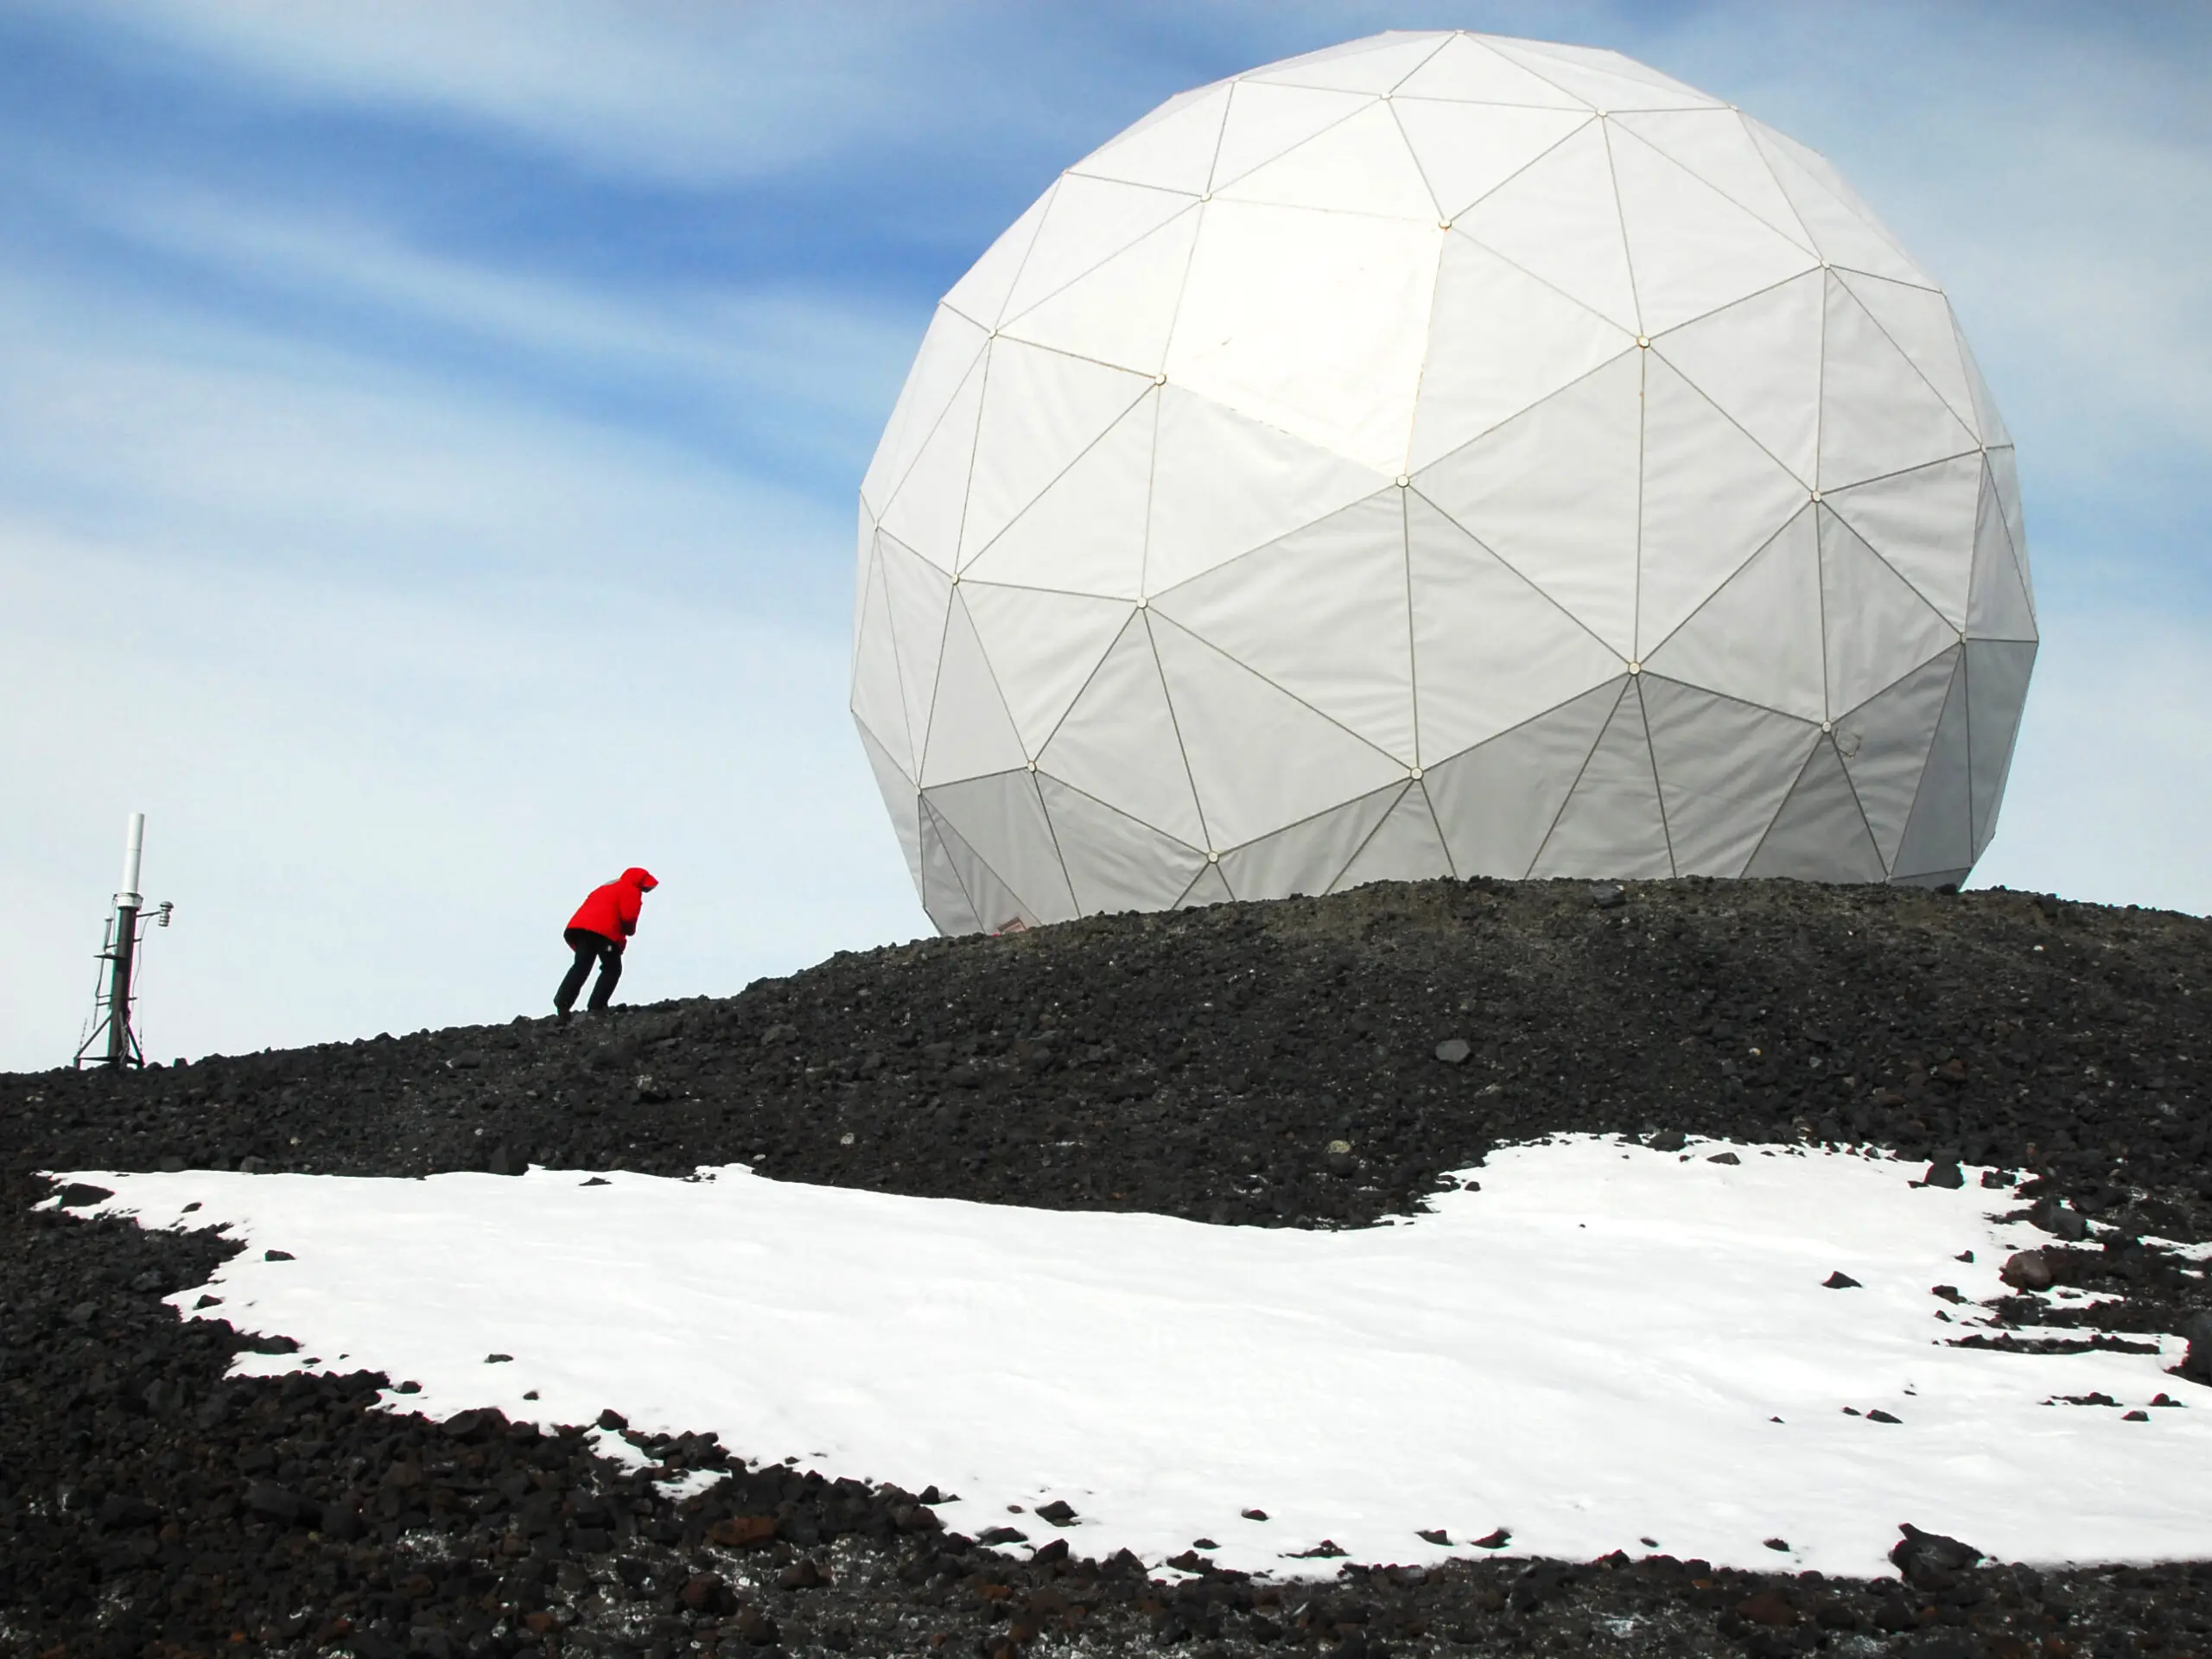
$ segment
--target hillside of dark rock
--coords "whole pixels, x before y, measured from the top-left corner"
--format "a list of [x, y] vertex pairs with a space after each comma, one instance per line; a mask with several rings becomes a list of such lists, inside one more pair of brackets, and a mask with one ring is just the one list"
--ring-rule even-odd
[[[714, 1490], [683, 1502], [590, 1450], [582, 1427], [430, 1422], [372, 1407], [385, 1378], [225, 1379], [238, 1337], [218, 1323], [180, 1323], [159, 1297], [200, 1279], [226, 1245], [34, 1211], [44, 1171], [207, 1166], [391, 1175], [547, 1164], [679, 1173], [740, 1161], [780, 1178], [1033, 1205], [1152, 1210], [1219, 1224], [1349, 1227], [1406, 1211], [1495, 1145], [1562, 1130], [1870, 1143], [1914, 1159], [2022, 1172], [2058, 1278], [2115, 1295], [2069, 1311], [2084, 1342], [2187, 1329], [2203, 1294], [2158, 1242], [2210, 1237], [2212, 922], [1999, 892], [1953, 895], [1783, 883], [1477, 883], [1374, 887], [1331, 899], [1090, 920], [1007, 938], [936, 941], [849, 955], [727, 998], [218, 1058], [121, 1075], [54, 1071], [0, 1079], [0, 1648], [41, 1654], [352, 1653], [362, 1659], [518, 1653], [1173, 1651], [1440, 1652], [2202, 1652], [2212, 1639], [2212, 1580], [2185, 1565], [2041, 1574], [1984, 1561], [1913, 1566], [1879, 1586], [1713, 1572], [1700, 1562], [1465, 1563], [1427, 1573], [1351, 1568], [1332, 1585], [1278, 1588], [1213, 1572], [1169, 1586], [1130, 1561], [1011, 1560], [944, 1534], [920, 1496], [866, 1487], [745, 1463], [702, 1439], [639, 1446], [656, 1470], [728, 1469]], [[2181, 1377], [2188, 1404], [2212, 1410], [2212, 1390]]]

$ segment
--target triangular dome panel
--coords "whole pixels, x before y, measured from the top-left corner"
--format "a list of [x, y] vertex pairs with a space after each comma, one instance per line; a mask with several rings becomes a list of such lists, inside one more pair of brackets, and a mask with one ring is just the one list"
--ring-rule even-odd
[[1033, 925], [1074, 918], [1078, 912], [1032, 774], [1025, 769], [934, 787], [925, 792], [925, 799], [938, 816], [1016, 898], [1023, 922]]
[[1214, 192], [1217, 200], [1251, 201], [1319, 210], [1403, 218], [1427, 224], [1435, 220], [1438, 211], [1405, 138], [1386, 104], [1370, 101], [1364, 108]]
[[1154, 619], [1150, 630], [1212, 848], [1237, 846], [1325, 810], [1346, 798], [1406, 777], [1405, 766], [1166, 619]]
[[963, 581], [959, 591], [1026, 749], [1033, 755], [1043, 748], [1061, 719], [1134, 613], [1127, 601]]
[[1825, 493], [1977, 450], [1978, 442], [1838, 276], [1830, 272], [1827, 298], [1821, 417], [1821, 486]]
[[935, 431], [949, 404], [969, 380], [982, 357], [988, 338], [985, 328], [941, 305], [932, 318], [861, 486], [861, 499], [879, 514], [904, 480], [921, 448]]
[[881, 528], [917, 554], [950, 573], [957, 563], [988, 362], [979, 359], [949, 403], [890, 498], [881, 517]]
[[1701, 316], [1819, 266], [1816, 256], [1629, 131], [1611, 134], [1611, 150], [1637, 300], [1643, 329], [1653, 334]]
[[951, 596], [950, 580], [944, 573], [886, 534], [878, 537], [880, 566], [912, 747], [910, 768], [917, 772], [927, 731]]
[[1492, 39], [1491, 44], [1502, 54], [1575, 96], [1599, 111], [1716, 107], [1719, 101], [1675, 82], [1614, 53], [1530, 41]]
[[1221, 82], [1180, 95], [1074, 165], [1068, 173], [1197, 194], [1206, 191], [1234, 83]]
[[1675, 872], [1682, 875], [1735, 876], [1741, 874], [1798, 778], [1820, 730], [1816, 724], [1674, 683], [1647, 672], [1639, 680]]
[[977, 580], [1135, 600], [1142, 589], [1145, 534], [1153, 478], [1154, 436], [1160, 401], [1156, 396], [1143, 398], [1052, 481], [1033, 503], [972, 558], [963, 575]]
[[1052, 203], [1003, 308], [1006, 316], [1018, 315], [1109, 260], [1196, 205], [1190, 194], [1070, 174], [1055, 185]]
[[1180, 910], [1234, 901], [1234, 897], [1217, 866], [1210, 864], [1201, 869], [1175, 907]]
[[1455, 219], [1455, 226], [1632, 334], [1642, 332], [1603, 124], [1592, 122], [1573, 132]]
[[1912, 588], [1840, 519], [1823, 508], [1819, 513], [1828, 705], [1832, 710], [1850, 710], [1956, 643], [1957, 633]]
[[1629, 684], [1625, 675], [1427, 770], [1421, 781], [1433, 804], [1459, 878], [1490, 876], [1516, 880], [1525, 877]]
[[1433, 56], [1448, 37], [1436, 32], [1397, 38], [1378, 37], [1299, 58], [1252, 74], [1249, 79], [1379, 94], [1389, 91]]
[[1149, 376], [1161, 370], [1199, 225], [1196, 209], [1180, 214], [1126, 250], [1001, 326], [1003, 335]]
[[1663, 878], [1675, 874], [1642, 700], [1633, 682], [1620, 700], [1529, 871], [1532, 877], [1574, 876]]
[[[1402, 471], [1422, 363], [1441, 234], [1433, 223], [1323, 213], [1217, 198], [1207, 206], [1166, 359], [1169, 383], [1390, 477]], [[1287, 269], [1300, 273], [1295, 283], [1278, 279]]]
[[[922, 875], [920, 893], [925, 912], [941, 933], [951, 935], [981, 932], [984, 928], [947, 845], [948, 833], [935, 815], [925, 804], [918, 810], [918, 836]], [[1003, 919], [1014, 914], [1013, 905], [1002, 902], [997, 912]], [[963, 862], [975, 867], [980, 864], [963, 845]]]
[[1669, 94], [1664, 102], [1651, 107], [1723, 108], [1722, 101], [1624, 54], [1611, 49], [1554, 41], [1513, 37], [1484, 36], [1503, 49], [1516, 51], [1522, 61], [1541, 64], [1572, 64], [1594, 73], [1624, 80], [1645, 91]]
[[1972, 453], [1822, 495], [1823, 501], [1912, 586], [1954, 630], [1965, 626], [1978, 512], [1981, 499], [1984, 468], [1980, 455]]
[[1026, 766], [1027, 757], [965, 607], [957, 593], [946, 622], [944, 641], [922, 754], [919, 781], [926, 791], [940, 785]]
[[1955, 647], [1917, 668], [1833, 722], [1836, 745], [1887, 868], [1894, 864], [1960, 658]]
[[1407, 533], [1414, 640], [1414, 671], [1420, 753], [1423, 764], [1481, 744], [1622, 674], [1624, 659], [1525, 578], [1491, 554], [1417, 492], [1408, 491]]
[[1143, 580], [1150, 592], [1163, 591], [1375, 493], [1390, 482], [1387, 477], [1260, 421], [1251, 419], [1171, 385], [1161, 391], [1159, 436], [1151, 480], [1149, 531]]
[[1815, 513], [1808, 505], [1644, 660], [1646, 670], [1726, 696], [1810, 721], [1826, 715], [1821, 574]]
[[1006, 303], [1058, 191], [1058, 181], [1004, 232], [944, 296], [942, 305], [986, 332], [996, 326], [1005, 310]]
[[1881, 881], [1887, 873], [1832, 739], [1823, 736], [1816, 743], [1792, 790], [1744, 873], [1746, 877], [1829, 881]]
[[1200, 849], [1207, 844], [1179, 738], [1143, 616], [1132, 617], [1039, 756], [1039, 770], [1174, 839]]
[[1583, 101], [1503, 56], [1480, 39], [1463, 34], [1453, 36], [1394, 88], [1394, 99], [1451, 99], [1471, 103], [1568, 110], [1586, 118], [1591, 111]]
[[1973, 864], [1967, 679], [1962, 667], [1953, 676], [1891, 873], [1893, 880], [1942, 879]]
[[2012, 445], [2012, 438], [1962, 332], [1959, 331], [1954, 319], [1954, 335], [1973, 402], [1974, 417], [1973, 424], [1983, 441], [1992, 450]]
[[2034, 601], [2033, 575], [2028, 550], [2014, 451], [2010, 446], [1989, 448], [1986, 458], [1995, 487], [2020, 575], [2032, 607]]
[[911, 779], [863, 726], [859, 727], [859, 735], [912, 878], [918, 892], [925, 881], [921, 854], [919, 792]]
[[1654, 338], [1652, 349], [1681, 372], [1809, 489], [1817, 483], [1825, 276], [1809, 273]]
[[1239, 80], [1232, 94], [1211, 175], [1211, 189], [1222, 189], [1359, 111], [1375, 106], [1370, 94]]
[[1838, 276], [1941, 397], [1952, 413], [1971, 431], [1978, 431], [1976, 411], [1949, 305], [1943, 295], [1929, 289], [1857, 272], [1843, 271]]
[[1402, 491], [1389, 488], [1151, 599], [1153, 609], [1408, 765], [1414, 761], [1414, 700]]
[[1793, 242], [1810, 250], [1814, 244], [1736, 111], [1728, 108], [1686, 111], [1627, 112], [1614, 118], [1615, 124], [1652, 146]]
[[1040, 772], [1035, 778], [1078, 908], [1085, 915], [1130, 910], [1154, 911], [1171, 907], [1206, 866], [1205, 853], [1113, 809], [1068, 785]]
[[1585, 108], [1553, 109], [1452, 102], [1398, 95], [1389, 105], [1427, 181], [1435, 208], [1445, 221], [1453, 219], [1592, 118]]
[[1611, 359], [1634, 349], [1634, 337], [1491, 251], [1456, 232], [1446, 238], [1430, 323], [1428, 353], [1417, 404], [1408, 466], [1414, 471], [1497, 426]]
[[959, 540], [963, 561], [987, 545], [1154, 389], [1147, 377], [1001, 336], [989, 350], [976, 445], [979, 457], [971, 470]]
[[1656, 356], [1645, 364], [1637, 638], [1638, 655], [1658, 645], [1808, 504], [1805, 486], [1668, 363]]
[[1967, 631], [1972, 639], [2034, 641], [2038, 636], [2034, 613], [2012, 549], [1993, 475], [1985, 470], [1975, 529], [1973, 576], [1967, 607]]
[[1624, 658], [1634, 652], [1643, 397], [1643, 352], [1615, 359], [1487, 435], [1431, 464], [1414, 476], [1420, 492]]
[[1221, 855], [1220, 872], [1231, 890], [1243, 898], [1322, 893], [1330, 891], [1346, 866], [1409, 786], [1402, 781], [1301, 821]]
[[1822, 257], [1837, 266], [1931, 287], [1935, 286], [1900, 249], [1875, 216], [1838, 180], [1822, 158], [1758, 122], [1747, 119], [1745, 124]]
[[1970, 760], [1969, 779], [1973, 801], [1973, 855], [1979, 859], [1995, 830], [1998, 812], [2008, 772], [2037, 648], [2033, 642], [1970, 640], [1965, 647], [1965, 682], [1967, 696]]
[[985, 856], [969, 845], [961, 832], [925, 794], [923, 809], [926, 821], [934, 828], [944, 861], [950, 867], [979, 924], [978, 931], [996, 934], [1017, 928], [1036, 925], [1046, 920], [1001, 874]]
[[872, 559], [861, 598], [860, 638], [855, 650], [850, 709], [857, 722], [881, 747], [893, 764], [911, 774], [913, 764], [906, 702], [900, 683], [897, 648], [879, 559]]
[[1453, 872], [1423, 785], [1417, 781], [1409, 785], [1386, 817], [1331, 887], [1337, 892], [1375, 881], [1408, 881], [1451, 878]]

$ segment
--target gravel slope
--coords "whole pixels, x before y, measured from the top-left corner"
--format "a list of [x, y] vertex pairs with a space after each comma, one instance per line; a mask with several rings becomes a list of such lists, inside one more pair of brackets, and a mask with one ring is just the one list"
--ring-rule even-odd
[[[177, 1323], [158, 1296], [196, 1280], [224, 1245], [33, 1213], [41, 1169], [216, 1166], [389, 1174], [544, 1163], [675, 1173], [739, 1160], [785, 1178], [1040, 1205], [1145, 1209], [1223, 1223], [1338, 1227], [1405, 1211], [1494, 1144], [1560, 1129], [1874, 1141], [1913, 1157], [2024, 1169], [2052, 1230], [2095, 1237], [2054, 1240], [2048, 1266], [2118, 1299], [2069, 1312], [2083, 1342], [2179, 1330], [2205, 1300], [2203, 1281], [2153, 1241], [2209, 1237], [2212, 923], [1998, 893], [1953, 896], [1783, 883], [1637, 883], [1611, 905], [1579, 883], [1375, 887], [1330, 899], [1094, 920], [998, 940], [936, 941], [852, 956], [743, 992], [557, 1026], [548, 1019], [105, 1074], [0, 1077], [0, 1641], [23, 1652], [671, 1652], [820, 1649], [887, 1653], [1032, 1649], [1387, 1652], [2182, 1652], [2212, 1646], [2212, 1575], [2192, 1565], [2043, 1574], [1922, 1554], [1909, 1577], [1877, 1586], [1712, 1573], [1699, 1563], [1473, 1561], [1427, 1575], [1352, 1569], [1332, 1586], [1280, 1591], [1213, 1573], [1171, 1586], [1130, 1562], [1011, 1561], [946, 1536], [917, 1497], [755, 1468], [689, 1500], [592, 1451], [588, 1437], [480, 1421], [443, 1426], [368, 1408], [379, 1378], [225, 1382], [226, 1328]], [[656, 1471], [726, 1466], [695, 1441], [641, 1448]], [[2212, 1391], [2182, 1377], [2176, 1397], [2212, 1410]]]

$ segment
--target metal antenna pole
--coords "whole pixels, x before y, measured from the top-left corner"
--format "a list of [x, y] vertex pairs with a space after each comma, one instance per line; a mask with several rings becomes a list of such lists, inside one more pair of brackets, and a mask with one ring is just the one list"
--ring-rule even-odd
[[138, 912], [143, 900], [138, 887], [144, 828], [144, 813], [132, 813], [129, 822], [121, 890], [115, 896], [116, 911], [107, 1008], [106, 1064], [112, 1068], [138, 1062], [130, 1022], [130, 993]]
[[[99, 1059], [110, 1067], [143, 1065], [143, 1052], [131, 1023], [132, 988], [143, 903], [138, 888], [145, 815], [133, 812], [129, 820], [121, 889], [115, 895], [115, 910], [99, 960], [108, 964], [105, 988], [96, 988], [94, 1027], [76, 1053], [75, 1064], [81, 1068], [89, 1054], [104, 1048]], [[174, 906], [166, 902], [156, 907], [151, 918], [161, 926], [168, 926]]]

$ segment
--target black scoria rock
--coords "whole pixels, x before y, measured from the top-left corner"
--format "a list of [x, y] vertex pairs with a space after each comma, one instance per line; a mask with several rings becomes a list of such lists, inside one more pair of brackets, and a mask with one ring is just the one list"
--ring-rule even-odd
[[[1516, 1560], [1503, 1527], [1477, 1541], [1480, 1559], [1405, 1572], [1308, 1552], [1334, 1579], [1278, 1587], [1223, 1571], [1201, 1553], [1187, 1582], [1152, 1582], [1135, 1558], [981, 1548], [957, 1503], [930, 1529], [910, 1495], [785, 1466], [810, 1449], [656, 1437], [655, 1468], [710, 1470], [717, 1483], [690, 1498], [594, 1453], [582, 1427], [471, 1414], [442, 1425], [408, 1412], [407, 1381], [370, 1376], [228, 1376], [246, 1341], [214, 1319], [181, 1320], [162, 1297], [205, 1282], [229, 1243], [75, 1218], [105, 1192], [41, 1212], [39, 1171], [197, 1166], [386, 1174], [550, 1165], [687, 1174], [697, 1165], [747, 1161], [778, 1177], [1052, 1207], [1153, 1210], [1214, 1223], [1341, 1228], [1414, 1211], [1495, 1146], [1566, 1130], [1624, 1134], [1654, 1144], [1834, 1141], [1897, 1151], [1901, 1185], [1933, 1163], [1993, 1164], [2025, 1177], [2017, 1200], [2068, 1227], [2039, 1253], [2084, 1306], [2007, 1299], [1982, 1315], [1979, 1340], [2152, 1345], [2202, 1306], [2202, 1283], [2156, 1240], [2205, 1238], [2211, 924], [2031, 898], [1759, 882], [1637, 883], [1632, 902], [1600, 909], [1584, 883], [1379, 885], [1327, 899], [1090, 920], [997, 939], [932, 941], [852, 955], [743, 991], [558, 1026], [543, 1020], [105, 1073], [0, 1077], [0, 1625], [27, 1653], [412, 1656], [705, 1651], [1001, 1653], [1059, 1642], [1135, 1652], [1171, 1630], [1221, 1651], [1544, 1651], [1704, 1652], [1917, 1630], [1934, 1606], [1984, 1651], [2152, 1650], [2212, 1616], [2206, 1568], [2185, 1563], [2036, 1573], [1974, 1560], [1942, 1592], [1614, 1554], [1587, 1564]], [[2183, 1407], [2212, 1409], [2196, 1359], [2166, 1385]], [[1739, 1618], [1767, 1596], [1790, 1607], [1796, 1624]], [[1440, 1065], [1435, 1045], [1456, 1036], [1467, 1057]]]

